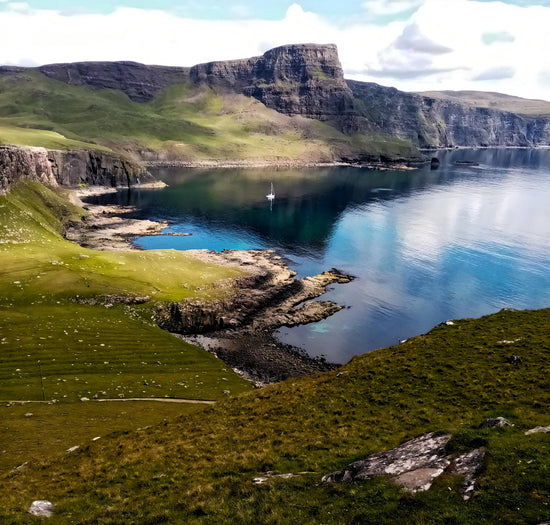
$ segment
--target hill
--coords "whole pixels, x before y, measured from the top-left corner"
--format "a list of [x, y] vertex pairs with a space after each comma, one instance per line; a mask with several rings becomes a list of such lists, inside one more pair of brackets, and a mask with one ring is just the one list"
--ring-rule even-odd
[[0, 67], [0, 143], [44, 147], [52, 149], [83, 148], [114, 152], [140, 162], [188, 162], [242, 160], [262, 162], [306, 164], [320, 162], [360, 161], [381, 159], [420, 158], [417, 148], [500, 146], [534, 147], [550, 145], [550, 121], [547, 103], [493, 94], [406, 93], [376, 84], [345, 80], [335, 45], [298, 44], [271, 49], [260, 57], [182, 67], [151, 66], [129, 62], [90, 62], [48, 65], [37, 68]]
[[[175, 338], [151, 324], [150, 300], [137, 297], [215, 296], [222, 291], [215, 283], [235, 270], [213, 267], [170, 251], [107, 253], [84, 249], [59, 237], [63, 222], [82, 214], [62, 196], [34, 182], [25, 182], [0, 199], [1, 249], [5, 271], [0, 276], [0, 383], [3, 399], [41, 399], [39, 364], [48, 399], [55, 395], [59, 402], [21, 405], [11, 402], [0, 405], [2, 432], [0, 439], [0, 523], [33, 523], [27, 512], [33, 500], [50, 500], [55, 506], [52, 523], [327, 523], [482, 523], [537, 524], [548, 520], [550, 448], [546, 433], [524, 434], [534, 427], [548, 427], [550, 357], [550, 311], [505, 311], [483, 318], [446, 322], [425, 335], [358, 357], [335, 371], [285, 381], [256, 391], [213, 357]], [[409, 493], [386, 476], [343, 484], [323, 484], [322, 477], [372, 453], [382, 452], [428, 432], [451, 434], [445, 453], [455, 457], [482, 448], [485, 455], [475, 479], [473, 497], [464, 501], [462, 476], [447, 472], [437, 477], [429, 490]], [[152, 401], [124, 401], [124, 408], [93, 399], [118, 396], [185, 397], [196, 405], [159, 404]], [[504, 415], [514, 426], [493, 429], [480, 427], [482, 420]], [[114, 303], [114, 294], [136, 297], [132, 304]], [[205, 408], [196, 403], [205, 399], [218, 402]], [[161, 259], [164, 272], [153, 272]], [[193, 286], [180, 286], [183, 275]]]
[[[477, 320], [456, 321], [400, 345], [354, 358], [349, 364], [333, 372], [288, 381], [217, 403], [212, 407], [165, 421], [157, 426], [79, 443], [80, 448], [3, 475], [0, 514], [5, 523], [29, 523], [26, 512], [32, 500], [45, 499], [55, 504], [55, 523], [297, 523], [482, 523], [535, 524], [548, 520], [550, 446], [546, 434], [523, 434], [529, 428], [548, 424], [549, 341], [546, 329], [550, 321], [550, 309], [536, 312], [503, 312]], [[446, 451], [455, 455], [483, 446], [486, 451], [482, 468], [475, 482], [475, 495], [467, 502], [461, 495], [462, 477], [445, 474], [428, 490], [410, 494], [384, 476], [340, 485], [321, 483], [322, 476], [369, 454], [389, 449], [422, 433], [435, 431], [453, 434]], [[479, 428], [484, 418], [505, 415], [515, 426], [498, 429]], [[520, 366], [507, 362], [512, 351], [521, 355]]]

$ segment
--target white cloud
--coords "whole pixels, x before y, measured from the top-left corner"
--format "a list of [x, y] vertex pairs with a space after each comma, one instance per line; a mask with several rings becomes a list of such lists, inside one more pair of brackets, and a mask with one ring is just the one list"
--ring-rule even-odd
[[496, 80], [512, 78], [514, 77], [516, 72], [515, 68], [507, 66], [502, 66], [498, 67], [492, 68], [482, 71], [471, 78], [476, 81], [491, 80]]
[[405, 12], [418, 7], [423, 3], [423, 0], [366, 0], [362, 3], [362, 7], [367, 11], [377, 15], [394, 15]]
[[[441, 89], [481, 89], [538, 98], [550, 98], [540, 53], [550, 47], [550, 7], [537, 6], [528, 8], [501, 3], [470, 0], [364, 0], [362, 7], [378, 14], [407, 13], [390, 23], [378, 24], [358, 17], [354, 22], [343, 27], [312, 12], [305, 11], [298, 3], [291, 5], [282, 20], [232, 20], [218, 21], [196, 20], [157, 10], [120, 8], [107, 15], [75, 13], [71, 15], [52, 10], [20, 10], [1, 0], [3, 9], [0, 13], [0, 64], [39, 64], [88, 60], [130, 60], [153, 64], [190, 66], [200, 62], [248, 57], [261, 54], [270, 48], [289, 43], [336, 43], [346, 75], [360, 80], [373, 81], [410, 91]], [[482, 75], [503, 65], [504, 57], [509, 71], [515, 70], [515, 75]], [[503, 45], [507, 54], [503, 57]], [[246, 7], [245, 0], [239, 4]]]

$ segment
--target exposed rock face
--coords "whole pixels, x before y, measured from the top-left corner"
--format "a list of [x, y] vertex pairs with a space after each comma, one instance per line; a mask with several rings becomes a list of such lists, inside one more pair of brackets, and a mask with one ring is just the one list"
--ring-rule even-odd
[[48, 150], [44, 148], [30, 147], [0, 146], [0, 192], [6, 192], [12, 184], [23, 178], [34, 180], [50, 185], [75, 186], [79, 184], [102, 185], [115, 187], [120, 186], [127, 186], [148, 180], [152, 178], [144, 168], [131, 161], [109, 154], [96, 151], [80, 150]]
[[150, 66], [133, 62], [80, 62], [65, 64], [54, 64], [42, 66], [38, 69], [46, 76], [73, 85], [87, 87], [91, 89], [115, 89], [123, 92], [132, 100], [138, 102], [149, 102], [161, 91], [171, 85], [188, 81], [189, 68], [157, 66]]
[[205, 83], [210, 86], [228, 88], [256, 98], [268, 107], [289, 115], [300, 115], [325, 121], [335, 122], [342, 128], [354, 129], [356, 115], [350, 90], [344, 79], [343, 72], [335, 45], [298, 44], [283, 46], [267, 51], [263, 56], [237, 61], [213, 62], [192, 66], [190, 73], [191, 80], [197, 83]]
[[389, 476], [406, 490], [413, 492], [428, 490], [431, 486], [435, 478], [445, 472], [449, 474], [463, 476], [462, 496], [466, 501], [473, 494], [476, 477], [481, 469], [485, 452], [485, 448], [479, 448], [455, 458], [447, 454], [445, 448], [451, 437], [450, 434], [437, 434], [432, 432], [408, 441], [393, 449], [371, 455], [364, 459], [351, 464], [341, 471], [326, 475], [321, 480], [326, 483], [342, 483], [366, 480], [376, 476], [384, 475]]
[[291, 271], [277, 258], [272, 258], [268, 252], [250, 250], [245, 252], [230, 250], [225, 250], [221, 253], [202, 250], [190, 250], [189, 253], [205, 261], [220, 265], [240, 266], [248, 275], [238, 280], [238, 293], [222, 300], [206, 301], [190, 300], [158, 306], [156, 318], [160, 327], [174, 333], [187, 334], [202, 334], [227, 329], [234, 329], [246, 326], [255, 331], [264, 330], [274, 330], [282, 326], [289, 327], [321, 320], [339, 311], [342, 307], [328, 301], [310, 301], [324, 293], [330, 283], [349, 283], [353, 278], [334, 270], [310, 277], [295, 279], [295, 273]]
[[495, 147], [499, 146], [518, 147], [550, 146], [550, 119], [530, 117], [486, 108], [474, 107], [449, 100], [437, 99], [382, 86], [375, 84], [348, 80], [347, 83], [353, 94], [358, 111], [382, 131], [393, 136], [410, 141], [420, 148], [435, 147]]

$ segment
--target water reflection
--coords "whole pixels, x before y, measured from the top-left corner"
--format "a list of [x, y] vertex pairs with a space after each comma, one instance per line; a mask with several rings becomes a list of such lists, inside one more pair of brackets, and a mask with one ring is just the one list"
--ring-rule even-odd
[[[294, 170], [164, 170], [157, 174], [170, 185], [165, 190], [122, 193], [113, 198], [138, 206], [145, 216], [172, 220], [170, 230], [194, 233], [192, 237], [152, 237], [137, 240], [145, 248], [275, 248], [288, 258], [300, 275], [312, 274], [334, 266], [359, 277], [350, 285], [335, 286], [328, 297], [350, 307], [321, 323], [280, 332], [285, 341], [305, 347], [309, 353], [344, 363], [353, 355], [390, 344], [425, 331], [444, 319], [482, 315], [505, 307], [536, 308], [550, 305], [550, 259], [548, 213], [550, 190], [550, 150], [463, 150], [439, 153], [440, 169], [425, 168], [412, 172], [377, 172], [353, 168]], [[264, 198], [272, 180], [278, 197], [271, 203]], [[478, 163], [474, 166], [455, 165], [456, 160]]]

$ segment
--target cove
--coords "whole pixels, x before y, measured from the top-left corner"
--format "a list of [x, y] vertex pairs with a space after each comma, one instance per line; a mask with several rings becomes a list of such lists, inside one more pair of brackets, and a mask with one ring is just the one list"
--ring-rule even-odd
[[[357, 277], [351, 284], [335, 285], [324, 297], [347, 307], [323, 322], [279, 331], [280, 340], [303, 348], [311, 355], [342, 363], [357, 355], [417, 335], [448, 319], [481, 316], [504, 308], [533, 309], [550, 306], [550, 150], [498, 149], [437, 152], [441, 167], [433, 171], [429, 165], [413, 171], [378, 171], [349, 167], [284, 169], [158, 169], [154, 174], [169, 185], [161, 190], [134, 189], [100, 197], [98, 202], [136, 205], [140, 217], [170, 220], [169, 232], [186, 233], [190, 236], [143, 237], [134, 241], [145, 249], [275, 249], [300, 276], [311, 275], [333, 267]], [[266, 199], [272, 181], [276, 199]]]

